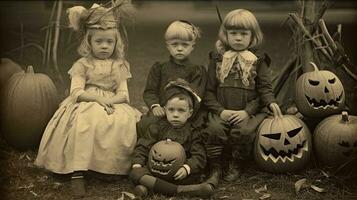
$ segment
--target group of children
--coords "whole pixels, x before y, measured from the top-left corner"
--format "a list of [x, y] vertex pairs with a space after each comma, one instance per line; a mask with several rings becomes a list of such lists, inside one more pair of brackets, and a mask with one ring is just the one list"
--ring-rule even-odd
[[[62, 102], [47, 126], [42, 138], [35, 163], [38, 166], [59, 174], [71, 174], [71, 185], [74, 195], [81, 196], [86, 194], [84, 176], [86, 171], [90, 170], [106, 174], [128, 175], [135, 185], [134, 193], [138, 199], [145, 197], [149, 190], [167, 195], [183, 194], [204, 197], [212, 195], [221, 177], [228, 181], [235, 181], [239, 176], [239, 167], [251, 152], [257, 126], [267, 115], [269, 108], [275, 104], [269, 72], [269, 58], [255, 56], [255, 49], [261, 44], [263, 36], [255, 16], [249, 10], [239, 9], [229, 12], [221, 24], [215, 50], [210, 53], [210, 61], [207, 72], [204, 66], [192, 63], [188, 57], [194, 48], [196, 39], [200, 37], [200, 30], [190, 22], [182, 20], [175, 21], [168, 26], [165, 35], [166, 46], [170, 54], [169, 61], [154, 63], [149, 72], [143, 98], [150, 110], [146, 115], [141, 116], [140, 112], [129, 105], [129, 97], [127, 81], [131, 77], [129, 64], [124, 58], [125, 40], [122, 33], [124, 16], [131, 13], [130, 1], [114, 1], [110, 8], [95, 4], [88, 10], [81, 6], [76, 6], [68, 10], [70, 26], [84, 37], [77, 52], [83, 57], [75, 62], [68, 72], [71, 78], [70, 95]], [[167, 138], [181, 144], [185, 151], [187, 159], [174, 176], [173, 182], [153, 176], [147, 165], [149, 151], [154, 144]], [[200, 176], [207, 167], [209, 172], [206, 179], [201, 182]]]

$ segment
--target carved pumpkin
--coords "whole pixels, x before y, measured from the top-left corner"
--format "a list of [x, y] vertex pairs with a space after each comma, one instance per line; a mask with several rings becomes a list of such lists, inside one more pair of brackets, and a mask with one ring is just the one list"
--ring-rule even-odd
[[334, 115], [327, 118], [320, 122], [316, 128], [314, 132], [314, 146], [317, 158], [327, 165], [334, 166], [338, 166], [342, 164], [352, 158], [357, 156], [357, 116], [349, 116], [345, 110], [341, 115]]
[[254, 154], [255, 160], [261, 168], [267, 171], [280, 173], [284, 172], [293, 171], [300, 169], [307, 163], [310, 158], [311, 150], [311, 139], [310, 132], [305, 124], [298, 118], [292, 115], [282, 115], [279, 107], [274, 107], [273, 112], [275, 116], [270, 116], [264, 120], [258, 128], [258, 134], [255, 143]]
[[314, 71], [305, 73], [301, 75], [298, 79], [296, 84], [295, 97], [295, 102], [300, 112], [304, 115], [311, 117], [323, 117], [341, 112], [342, 107], [343, 108], [345, 100], [345, 94], [343, 86], [341, 82], [337, 76], [333, 73], [329, 71], [323, 70], [319, 71], [317, 67], [314, 63], [310, 62], [314, 67]]
[[29, 66], [26, 73], [16, 73], [10, 78], [6, 87], [3, 105], [3, 128], [2, 132], [6, 141], [11, 145], [21, 150], [23, 150], [38, 146], [44, 130], [48, 122], [58, 106], [57, 89], [49, 77], [44, 74], [38, 73], [34, 73], [32, 66]]
[[169, 140], [160, 141], [153, 145], [149, 153], [148, 161], [148, 165], [151, 172], [154, 176], [168, 180], [172, 180], [174, 176], [180, 167], [185, 163], [186, 159], [186, 154], [184, 148], [177, 142]]

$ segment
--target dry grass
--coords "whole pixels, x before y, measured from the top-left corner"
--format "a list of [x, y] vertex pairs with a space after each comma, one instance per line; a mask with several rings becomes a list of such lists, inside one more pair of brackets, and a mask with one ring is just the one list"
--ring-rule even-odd
[[[333, 175], [333, 170], [323, 169], [311, 166], [307, 169], [299, 173], [287, 174], [272, 174], [264, 172], [255, 167], [254, 162], [250, 162], [245, 165], [248, 167], [237, 181], [232, 183], [222, 182], [211, 199], [230, 199], [234, 200], [239, 199], [259, 199], [265, 194], [269, 194], [272, 196], [266, 199], [285, 200], [289, 199], [306, 200], [327, 200], [351, 200], [357, 198], [357, 175], [356, 164], [348, 166], [338, 175]], [[56, 175], [34, 166], [33, 162], [36, 156], [36, 152], [32, 151], [20, 152], [10, 147], [2, 140], [0, 142], [1, 155], [0, 159], [1, 175], [0, 183], [1, 187], [2, 199], [30, 199], [52, 200], [59, 199], [75, 199], [71, 196], [69, 177], [68, 175]], [[133, 192], [133, 184], [125, 177], [104, 175], [93, 172], [88, 172], [86, 177], [87, 183], [87, 196], [83, 199], [96, 200], [117, 200], [122, 196], [122, 192]], [[309, 183], [324, 189], [324, 192], [319, 193], [311, 188], [303, 188], [297, 195], [295, 192], [295, 182], [305, 177]], [[168, 197], [151, 193], [147, 200], [160, 200], [169, 199], [173, 200], [194, 199], [200, 198], [174, 197]], [[262, 189], [266, 186], [266, 192]], [[263, 190], [259, 193], [255, 190]]]

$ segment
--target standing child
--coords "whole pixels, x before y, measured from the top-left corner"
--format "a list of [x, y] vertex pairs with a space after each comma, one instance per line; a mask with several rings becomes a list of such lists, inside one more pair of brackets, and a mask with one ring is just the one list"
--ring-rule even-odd
[[[196, 93], [190, 88], [188, 83], [179, 78], [177, 81], [172, 81], [165, 87], [165, 91], [162, 95], [166, 117], [161, 119], [150, 125], [147, 131], [139, 140], [134, 152], [132, 170], [130, 174], [130, 178], [136, 185], [135, 192], [139, 200], [147, 194], [147, 188], [155, 192], [168, 195], [180, 194], [205, 197], [211, 195], [213, 191], [213, 187], [207, 183], [199, 183], [200, 176], [206, 164], [206, 153], [199, 130], [193, 127], [190, 118], [192, 116], [194, 108], [199, 105], [200, 99]], [[151, 174], [147, 167], [149, 162], [148, 158], [149, 152], [152, 146], [159, 141], [168, 139], [180, 143], [184, 149], [187, 157], [186, 161], [177, 172], [174, 176], [174, 181], [166, 181]]]
[[145, 89], [143, 95], [143, 99], [150, 110], [147, 116], [143, 117], [137, 125], [138, 131], [138, 136], [141, 137], [144, 133], [148, 126], [156, 121], [160, 118], [165, 116], [165, 112], [163, 106], [163, 88], [172, 80], [176, 80], [177, 78], [181, 78], [189, 82], [194, 90], [197, 91], [198, 95], [202, 98], [204, 92], [206, 81], [206, 69], [202, 66], [194, 64], [190, 61], [189, 56], [193, 50], [196, 42], [196, 39], [200, 37], [200, 32], [198, 28], [188, 21], [179, 20], [171, 23], [166, 30], [165, 36], [166, 46], [170, 54], [170, 58], [169, 61], [163, 62], [156, 62], [151, 68], [148, 75]]
[[274, 96], [268, 66], [271, 63], [267, 57], [259, 58], [253, 53], [255, 48], [261, 44], [263, 36], [258, 23], [255, 17], [250, 11], [243, 9], [237, 9], [228, 13], [221, 25], [216, 46], [217, 52], [210, 53], [210, 63], [208, 69], [208, 77], [205, 96], [203, 102], [209, 109], [207, 128], [205, 129], [208, 160], [211, 170], [211, 178], [209, 179], [213, 185], [217, 185], [221, 171], [221, 163], [217, 162], [223, 155], [228, 162], [228, 169], [224, 179], [228, 181], [233, 181], [237, 179], [239, 175], [239, 168], [243, 162], [251, 153], [255, 136], [255, 131], [267, 114], [259, 111], [264, 107], [277, 106]]
[[129, 97], [127, 85], [127, 79], [131, 77], [129, 65], [124, 58], [124, 45], [119, 30], [123, 14], [130, 12], [130, 1], [115, 2], [110, 9], [95, 4], [88, 10], [81, 6], [76, 6], [68, 10], [71, 27], [77, 31], [82, 31], [84, 37], [78, 50], [82, 58], [75, 62], [69, 72], [71, 79], [70, 96], [64, 100], [48, 124], [42, 138], [35, 163], [38, 166], [43, 167], [55, 173], [64, 174], [72, 173], [71, 185], [73, 194], [77, 196], [85, 196], [84, 177], [84, 171], [91, 170], [108, 174], [127, 175], [131, 167], [131, 157], [137, 140], [136, 131], [136, 123], [140, 117], [140, 112], [128, 105]]

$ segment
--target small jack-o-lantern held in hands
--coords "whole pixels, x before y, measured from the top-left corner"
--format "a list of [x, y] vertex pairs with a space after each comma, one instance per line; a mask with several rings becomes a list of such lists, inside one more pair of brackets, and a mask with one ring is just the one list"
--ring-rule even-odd
[[316, 154], [317, 158], [327, 165], [337, 167], [348, 161], [353, 158], [357, 157], [357, 116], [351, 116], [345, 111], [341, 113], [343, 114], [330, 116], [319, 123], [314, 132], [314, 147]]
[[177, 142], [173, 141], [169, 140], [164, 140], [160, 141], [153, 145], [149, 153], [148, 161], [148, 165], [151, 172], [154, 176], [167, 180], [173, 180], [174, 176], [178, 170], [182, 167], [186, 160], [186, 154], [184, 148]]
[[343, 86], [341, 82], [337, 76], [333, 73], [329, 71], [325, 70], [318, 70], [317, 66], [313, 62], [309, 62], [314, 66], [314, 71], [305, 73], [301, 75], [298, 79], [296, 83], [295, 98], [295, 102], [297, 107], [302, 114], [309, 117], [324, 117], [333, 114], [339, 113], [344, 105], [345, 99], [345, 95]]
[[292, 115], [282, 115], [282, 114], [278, 106], [270, 106], [274, 115], [267, 118], [262, 122], [258, 129], [258, 134], [255, 143], [254, 153], [255, 159], [259, 166], [266, 171], [279, 173], [293, 171], [300, 169], [308, 162], [311, 152], [311, 139], [310, 132], [305, 124], [298, 118]]

